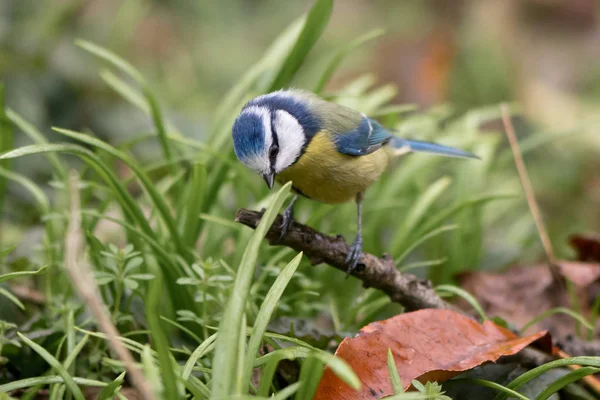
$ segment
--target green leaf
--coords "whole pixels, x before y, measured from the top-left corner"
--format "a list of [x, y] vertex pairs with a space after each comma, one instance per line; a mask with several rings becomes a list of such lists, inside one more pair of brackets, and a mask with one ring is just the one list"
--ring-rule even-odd
[[571, 317], [586, 327], [590, 332], [594, 332], [594, 327], [591, 323], [587, 321], [585, 317], [579, 313], [575, 312], [575, 311], [565, 307], [558, 307], [547, 310], [533, 319], [523, 326], [520, 330], [521, 333], [525, 332], [529, 327], [552, 315], [557, 314], [565, 314]]
[[121, 160], [133, 171], [148, 194], [159, 212], [163, 221], [167, 227], [180, 254], [185, 254], [184, 248], [176, 226], [175, 221], [163, 196], [157, 191], [156, 187], [152, 182], [143, 169], [133, 158], [111, 146], [107, 143], [92, 136], [70, 130], [58, 128], [53, 128], [53, 130], [66, 136], [98, 148]]
[[193, 371], [193, 367], [196, 365], [197, 361], [214, 348], [214, 345], [217, 337], [216, 333], [206, 339], [197, 347], [189, 358], [184, 367], [182, 371], [182, 378], [184, 381], [189, 379], [190, 376]]
[[79, 39], [75, 40], [75, 44], [90, 53], [108, 62], [121, 71], [128, 75], [140, 85], [145, 85], [145, 80], [140, 72], [135, 67], [112, 52], [102, 47], [90, 42]]
[[[271, 397], [269, 398], [272, 400], [283, 400], [288, 398], [294, 394], [302, 387], [303, 383], [301, 382], [296, 382], [286, 387]], [[295, 398], [298, 399], [297, 395]]]
[[199, 216], [204, 206], [204, 202], [207, 179], [207, 170], [205, 166], [201, 164], [195, 164], [193, 169], [185, 196], [185, 200], [180, 215], [180, 223], [183, 227], [182, 235], [182, 239], [187, 247], [193, 247], [197, 242], [200, 231], [201, 225]]
[[530, 400], [529, 398], [518, 392], [514, 390], [508, 388], [495, 382], [490, 381], [482, 379], [470, 378], [458, 378], [451, 380], [447, 382], [451, 384], [463, 382], [470, 384], [473, 384], [491, 388], [508, 395], [514, 398], [521, 400]]
[[294, 46], [269, 87], [268, 92], [274, 91], [283, 88], [287, 86], [304, 61], [306, 57], [317, 41], [323, 32], [329, 21], [333, 7], [333, 0], [316, 0], [308, 15], [302, 30]]
[[[64, 383], [67, 381], [62, 376], [54, 375], [36, 377], [13, 381], [9, 383], [0, 386], [0, 393], [10, 392], [16, 390], [40, 385], [44, 385], [60, 383]], [[72, 379], [75, 383], [83, 386], [100, 387], [104, 387], [108, 384], [100, 381], [78, 377], [73, 377]]]
[[[588, 366], [600, 368], [600, 357], [595, 357], [584, 356], [580, 357], [573, 357], [552, 361], [530, 370], [516, 378], [506, 386], [510, 389], [515, 390], [531, 380], [543, 374], [550, 369], [572, 365], [579, 365], [584, 367]], [[508, 396], [503, 393], [499, 393], [493, 400], [505, 400]]]
[[[18, 113], [10, 109], [8, 109], [6, 113], [7, 117], [20, 129], [36, 144], [47, 144], [49, 143], [44, 134], [41, 133], [37, 128], [27, 121]], [[66, 180], [68, 173], [68, 169], [64, 162], [59, 159], [56, 154], [50, 153], [46, 156], [52, 165], [59, 178], [63, 181]]]
[[600, 368], [590, 367], [585, 367], [572, 371], [569, 373], [556, 380], [552, 383], [537, 396], [535, 400], [546, 400], [555, 393], [564, 388], [568, 385], [572, 383], [576, 382], [580, 380], [586, 376], [594, 374], [600, 372]]
[[[312, 400], [315, 394], [324, 371], [324, 364], [320, 359], [313, 357], [309, 357], [302, 362], [300, 373], [298, 380], [302, 385], [295, 398], [295, 400]], [[261, 387], [265, 387], [268, 385], [263, 385], [261, 376]], [[259, 394], [267, 395], [269, 393], [263, 393], [259, 392]]]
[[17, 332], [18, 337], [38, 354], [63, 378], [65, 384], [76, 400], [85, 400], [83, 394], [78, 386], [62, 364], [46, 350], [41, 346], [37, 344], [19, 332]]
[[157, 277], [150, 282], [146, 303], [146, 316], [151, 333], [153, 346], [155, 347], [158, 357], [160, 371], [160, 375], [162, 379], [163, 392], [164, 398], [171, 400], [176, 400], [180, 398], [177, 385], [177, 378], [174, 370], [172, 356], [169, 350], [170, 346], [169, 340], [160, 324], [160, 320], [158, 316], [160, 312], [159, 306], [162, 301], [161, 274], [156, 263], [153, 259], [147, 258], [153, 262], [147, 262], [150, 271]]
[[427, 213], [432, 205], [448, 186], [451, 182], [450, 177], [442, 177], [430, 185], [424, 193], [415, 200], [414, 205], [407, 214], [407, 218], [401, 228], [397, 230], [391, 241], [390, 249], [397, 249], [401, 247], [409, 236], [416, 230], [417, 225]]
[[0, 286], [0, 295], [4, 296], [5, 297], [10, 301], [13, 303], [22, 310], [25, 310], [25, 307], [23, 303], [13, 294], [4, 288]]
[[356, 38], [338, 50], [326, 68], [314, 90], [315, 93], [320, 94], [324, 89], [326, 85], [344, 59], [346, 57], [357, 48], [370, 41], [384, 34], [384, 29], [374, 29]]
[[103, 389], [98, 396], [98, 400], [112, 400], [114, 396], [116, 391], [123, 385], [126, 372], [124, 371], [114, 380], [105, 387]]
[[416, 235], [421, 235], [435, 228], [447, 219], [463, 210], [467, 208], [481, 206], [492, 201], [506, 199], [514, 199], [515, 195], [505, 194], [500, 195], [486, 195], [462, 201], [452, 206], [446, 208], [430, 218], [417, 230]]
[[397, 367], [391, 349], [388, 348], [387, 357], [387, 363], [389, 376], [392, 384], [393, 389], [395, 394], [399, 394], [404, 393], [403, 385], [400, 377], [398, 373]]
[[150, 108], [146, 100], [142, 95], [123, 80], [109, 70], [101, 70], [100, 75], [101, 79], [110, 87], [122, 97], [147, 114], [150, 115]]
[[271, 287], [264, 300], [260, 308], [253, 327], [253, 331], [248, 344], [247, 349], [248, 357], [243, 375], [243, 381], [242, 385], [243, 391], [248, 388], [252, 374], [254, 361], [255, 357], [258, 352], [261, 340], [273, 313], [284, 291], [301, 261], [303, 253], [301, 251], [297, 256], [292, 259], [283, 269]]
[[0, 283], [1, 283], [8, 280], [22, 277], [31, 276], [41, 274], [45, 272], [48, 266], [44, 266], [42, 267], [36, 271], [21, 271], [9, 273], [1, 275], [0, 276]]
[[141, 355], [141, 359], [144, 375], [152, 387], [153, 391], [158, 398], [161, 398], [163, 393], [163, 387], [161, 384], [161, 376], [160, 371], [156, 364], [151, 350], [149, 346], [145, 344]]
[[[4, 86], [2, 82], [0, 82], [0, 152], [4, 152], [13, 149], [14, 136], [12, 126], [6, 114], [4, 95]], [[0, 179], [0, 216], [2, 212], [7, 187], [7, 183], [6, 179]], [[10, 163], [9, 159], [4, 161], [0, 162], [0, 168], [10, 169]]]
[[445, 225], [431, 231], [419, 238], [409, 245], [399, 257], [394, 261], [396, 264], [400, 264], [413, 250], [428, 240], [439, 235], [440, 234], [452, 230], [457, 229], [459, 225]]
[[469, 293], [463, 289], [452, 285], [439, 285], [435, 287], [435, 292], [445, 292], [462, 297], [466, 301], [476, 310], [482, 320], [482, 321], [489, 320], [483, 309], [477, 300]]
[[9, 254], [16, 249], [17, 245], [13, 245], [1, 250], [0, 251], [0, 260], [1, 260]]
[[[153, 122], [157, 129], [159, 141], [166, 159], [170, 164], [172, 161], [172, 154], [163, 117], [156, 98], [150, 89], [147, 83], [140, 72], [129, 63], [109, 50], [85, 40], [76, 40], [75, 44], [94, 55], [108, 62], [128, 75], [132, 78], [142, 87], [142, 91], [147, 101]], [[170, 172], [175, 173], [174, 166]]]
[[271, 226], [291, 188], [291, 182], [287, 182], [278, 192], [271, 201], [259, 224], [246, 247], [241, 263], [238, 270], [232, 291], [235, 295], [230, 298], [219, 326], [219, 334], [217, 338], [213, 364], [220, 366], [220, 372], [213, 377], [212, 386], [212, 398], [221, 398], [240, 393], [235, 393], [235, 379], [243, 372], [238, 370], [237, 359], [239, 342], [238, 338], [248, 295], [258, 256], [259, 247], [267, 231]]

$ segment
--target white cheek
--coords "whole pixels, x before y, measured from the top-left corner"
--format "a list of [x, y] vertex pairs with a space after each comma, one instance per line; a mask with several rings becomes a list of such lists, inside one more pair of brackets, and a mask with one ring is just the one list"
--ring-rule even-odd
[[302, 126], [299, 123], [292, 115], [285, 111], [281, 110], [277, 110], [275, 114], [275, 121], [274, 125], [278, 140], [279, 148], [279, 153], [275, 165], [276, 172], [279, 172], [291, 165], [297, 158], [300, 155], [306, 139]]

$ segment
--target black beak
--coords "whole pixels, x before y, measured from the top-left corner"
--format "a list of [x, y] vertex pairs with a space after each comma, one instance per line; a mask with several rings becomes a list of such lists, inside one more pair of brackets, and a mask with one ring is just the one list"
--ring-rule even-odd
[[266, 183], [270, 190], [271, 189], [272, 189], [274, 183], [274, 179], [275, 175], [274, 172], [267, 172], [269, 173], [264, 173], [262, 176]]

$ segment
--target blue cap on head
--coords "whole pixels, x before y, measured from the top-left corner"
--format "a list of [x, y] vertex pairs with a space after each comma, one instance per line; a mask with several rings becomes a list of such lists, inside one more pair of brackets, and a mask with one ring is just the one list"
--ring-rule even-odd
[[235, 155], [243, 162], [251, 160], [261, 153], [265, 146], [265, 135], [263, 122], [259, 115], [252, 113], [242, 113], [236, 120], [233, 126], [232, 132]]

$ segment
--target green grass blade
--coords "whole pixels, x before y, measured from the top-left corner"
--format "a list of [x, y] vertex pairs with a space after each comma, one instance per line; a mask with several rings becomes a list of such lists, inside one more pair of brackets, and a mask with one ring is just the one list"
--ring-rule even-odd
[[105, 163], [100, 160], [95, 154], [80, 146], [68, 144], [46, 144], [44, 145], [36, 145], [24, 146], [4, 154], [0, 155], [0, 159], [11, 159], [29, 155], [49, 153], [67, 153], [76, 155], [80, 157], [96, 170], [97, 173], [108, 183], [118, 196], [125, 213], [128, 215], [148, 233], [152, 234], [152, 230], [137, 203], [122, 185], [119, 180]]
[[195, 164], [193, 168], [183, 206], [184, 211], [180, 215], [180, 221], [183, 225], [183, 229], [182, 238], [186, 246], [193, 247], [197, 241], [201, 226], [199, 217], [204, 206], [204, 201], [207, 179], [207, 171], [206, 166], [199, 164]]
[[163, 221], [167, 227], [178, 250], [181, 255], [185, 254], [184, 248], [174, 219], [163, 197], [158, 191], [143, 169], [133, 158], [102, 141], [89, 135], [69, 130], [57, 128], [53, 128], [53, 130], [66, 136], [103, 150], [127, 164], [132, 170], [138, 178], [159, 212]]
[[71, 367], [75, 361], [76, 358], [82, 350], [88, 341], [89, 335], [86, 334], [78, 344], [74, 347], [72, 351], [70, 351], [67, 357], [63, 363], [63, 366], [67, 369]]
[[13, 245], [6, 248], [0, 250], [0, 260], [1, 260], [9, 254], [16, 249], [17, 245]]
[[446, 383], [453, 384], [458, 384], [462, 382], [470, 384], [474, 384], [494, 389], [499, 392], [506, 394], [514, 398], [521, 400], [530, 400], [529, 398], [514, 390], [508, 388], [498, 383], [482, 379], [468, 378], [457, 378], [449, 381]]
[[584, 367], [579, 369], [572, 371], [558, 379], [553, 382], [538, 395], [535, 400], [546, 400], [555, 393], [572, 383], [576, 382], [580, 380], [586, 376], [600, 372], [600, 368], [590, 367]]
[[401, 263], [413, 250], [428, 240], [437, 236], [438, 235], [447, 231], [453, 230], [458, 228], [458, 225], [445, 225], [429, 232], [416, 240], [406, 248], [406, 250], [394, 261], [397, 265]]
[[46, 361], [63, 379], [65, 384], [76, 400], [85, 400], [85, 399], [81, 390], [67, 371], [65, 367], [53, 356], [45, 349], [28, 338], [19, 332], [17, 334], [22, 341], [24, 342]]
[[194, 366], [196, 365], [197, 361], [214, 348], [214, 345], [218, 334], [215, 333], [202, 342], [194, 351], [187, 361], [182, 371], [182, 378], [185, 382], [191, 375]]
[[[583, 367], [591, 366], [592, 367], [600, 368], [600, 357], [595, 357], [584, 356], [580, 357], [574, 357], [557, 360], [547, 363], [526, 372], [516, 378], [506, 386], [510, 389], [515, 390], [531, 380], [541, 375], [547, 371], [554, 368], [565, 367], [571, 365], [579, 365]], [[499, 393], [493, 400], [505, 400], [508, 396], [503, 393]]]
[[160, 315], [160, 319], [179, 329], [183, 332], [184, 332], [198, 343], [202, 343], [202, 341], [196, 334], [186, 327], [179, 323]]
[[19, 271], [0, 275], [0, 283], [1, 283], [8, 280], [22, 277], [31, 276], [41, 274], [45, 272], [48, 266], [44, 266], [39, 269], [35, 271]]
[[473, 308], [479, 315], [483, 322], [484, 321], [489, 319], [485, 313], [485, 312], [477, 300], [469, 293], [463, 289], [456, 286], [450, 285], [439, 285], [435, 287], [435, 292], [444, 292], [459, 296], [469, 303]]
[[[309, 357], [302, 362], [300, 373], [298, 380], [302, 385], [295, 397], [296, 400], [312, 400], [317, 389], [324, 371], [324, 364], [320, 359], [313, 357]], [[267, 392], [263, 395], [269, 394]], [[262, 386], [262, 379], [261, 384]]]
[[155, 277], [149, 284], [149, 290], [146, 301], [146, 316], [152, 337], [152, 342], [158, 356], [159, 366], [164, 392], [163, 391], [164, 398], [171, 400], [176, 400], [180, 398], [177, 386], [177, 378], [174, 372], [170, 353], [169, 349], [170, 345], [167, 336], [161, 327], [159, 318], [160, 312], [159, 305], [161, 302], [162, 293], [161, 284], [161, 273], [155, 262], [149, 262], [151, 270]]
[[[59, 383], [65, 383], [65, 379], [61, 376], [57, 375], [51, 375], [49, 376], [45, 376], [21, 379], [6, 384], [0, 385], [0, 393], [5, 393], [17, 390], [40, 385], [45, 385]], [[78, 377], [73, 377], [72, 380], [77, 384], [82, 386], [101, 387], [107, 386], [106, 382]]]
[[[7, 117], [36, 144], [47, 144], [49, 143], [45, 136], [34, 126], [23, 118], [21, 115], [10, 109], [9, 108], [6, 112]], [[56, 154], [50, 153], [46, 156], [52, 165], [57, 175], [62, 181], [66, 180], [68, 170], [66, 164], [59, 159]]]
[[302, 30], [294, 46], [272, 82], [269, 86], [269, 92], [280, 89], [287, 86], [304, 61], [306, 57], [325, 29], [329, 21], [333, 7], [333, 0], [316, 0], [308, 15]]
[[135, 80], [139, 85], [145, 85], [145, 80], [140, 72], [131, 64], [107, 49], [85, 40], [78, 39], [74, 41], [76, 45], [94, 55], [106, 61]]
[[557, 307], [546, 311], [541, 314], [530, 321], [522, 327], [519, 331], [521, 333], [525, 332], [528, 328], [535, 324], [552, 315], [557, 314], [565, 314], [571, 317], [586, 327], [590, 332], [594, 332], [594, 327], [591, 323], [587, 321], [585, 317], [579, 313], [575, 311], [565, 307]]
[[514, 195], [504, 194], [506, 195], [487, 195], [459, 202], [459, 203], [444, 209], [424, 222], [422, 226], [418, 228], [416, 234], [420, 236], [435, 228], [447, 219], [463, 210], [467, 208], [481, 206], [491, 201], [505, 199], [515, 199]]
[[404, 393], [403, 385], [400, 377], [398, 373], [397, 367], [391, 349], [388, 348], [387, 357], [387, 363], [389, 376], [392, 384], [393, 389], [395, 394], [399, 394]]
[[[2, 82], [0, 82], [0, 152], [5, 152], [10, 150], [13, 148], [14, 140], [12, 125], [7, 117], [5, 108], [4, 91], [4, 86]], [[7, 188], [7, 179], [0, 179], [0, 215], [2, 215], [3, 206]], [[5, 160], [0, 162], [0, 168], [10, 169], [10, 160]]]
[[13, 294], [4, 288], [0, 286], [0, 295], [4, 296], [6, 298], [22, 310], [25, 310], [25, 307], [23, 303]]
[[76, 40], [75, 44], [94, 55], [108, 62], [131, 77], [142, 87], [142, 91], [146, 99], [153, 122], [157, 129], [159, 141], [166, 159], [169, 163], [172, 161], [172, 154], [162, 113], [159, 107], [158, 102], [141, 73], [131, 64], [107, 49], [90, 42], [83, 40]]
[[261, 340], [273, 313], [284, 291], [301, 261], [303, 253], [301, 252], [288, 263], [277, 277], [266, 296], [261, 306], [253, 326], [253, 331], [247, 347], [247, 353], [248, 357], [243, 375], [243, 381], [242, 388], [245, 390], [249, 385], [253, 370], [254, 358], [258, 352]]
[[312, 351], [312, 355], [318, 358], [326, 364], [338, 377], [352, 388], [357, 390], [361, 388], [361, 382], [356, 374], [348, 364], [344, 360], [329, 353], [322, 350], [316, 349]]
[[450, 177], [442, 177], [430, 185], [428, 189], [420, 196], [415, 201], [414, 205], [407, 214], [407, 217], [403, 225], [397, 231], [391, 240], [390, 249], [397, 249], [401, 247], [408, 238], [416, 229], [417, 225], [423, 218], [429, 210], [432, 205], [448, 186], [451, 182]]
[[291, 182], [281, 188], [271, 201], [259, 224], [246, 247], [241, 263], [238, 269], [232, 292], [233, 293], [227, 305], [219, 326], [219, 334], [217, 338], [213, 364], [220, 366], [220, 373], [215, 375], [212, 382], [212, 397], [217, 398], [233, 395], [234, 381], [241, 371], [237, 370], [236, 357], [239, 351], [237, 347], [239, 342], [237, 336], [240, 331], [244, 311], [258, 257], [258, 251], [261, 243], [267, 231], [271, 226], [285, 199], [289, 193], [291, 186]]
[[105, 387], [103, 389], [98, 396], [98, 400], [112, 400], [116, 391], [123, 385], [126, 372], [123, 372], [114, 380]]
[[326, 68], [315, 88], [314, 92], [318, 94], [322, 92], [332, 76], [346, 57], [357, 48], [370, 41], [383, 35], [385, 31], [382, 29], [374, 29], [356, 38], [338, 50]]
[[[143, 92], [147, 100], [150, 107], [151, 116], [158, 133], [158, 136], [166, 161], [172, 164], [173, 156], [168, 137], [163, 115], [158, 103], [158, 101], [150, 89], [146, 86], [143, 87]], [[175, 166], [171, 165], [171, 174], [173, 174], [177, 171]]]
[[127, 83], [109, 70], [101, 70], [100, 75], [101, 79], [111, 88], [126, 100], [150, 116], [150, 107], [144, 97]]
[[269, 398], [272, 400], [284, 400], [288, 398], [297, 392], [302, 386], [302, 382], [297, 382], [288, 386], [271, 397]]

